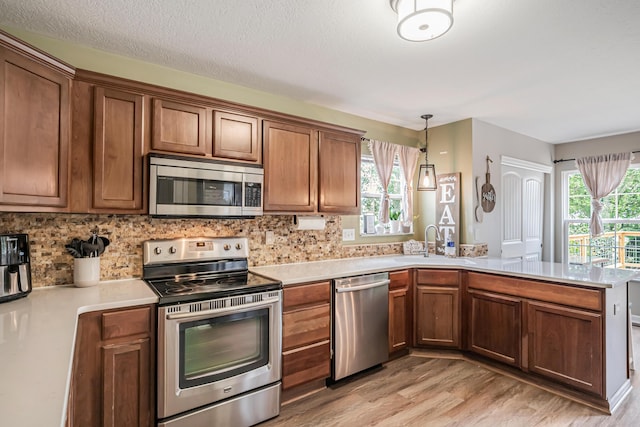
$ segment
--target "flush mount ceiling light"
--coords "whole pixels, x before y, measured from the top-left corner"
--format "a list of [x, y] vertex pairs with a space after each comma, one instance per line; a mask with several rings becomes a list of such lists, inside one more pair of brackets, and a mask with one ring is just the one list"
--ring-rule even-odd
[[400, 37], [409, 41], [426, 41], [434, 39], [444, 34], [451, 28], [453, 21], [453, 0], [390, 0], [391, 7], [398, 15], [398, 20], [397, 31]]
[[420, 191], [435, 191], [437, 188], [435, 166], [428, 163], [428, 120], [434, 116], [430, 114], [421, 115], [421, 118], [425, 119], [425, 147], [420, 149], [420, 151], [425, 153], [425, 164], [420, 165], [417, 190]]

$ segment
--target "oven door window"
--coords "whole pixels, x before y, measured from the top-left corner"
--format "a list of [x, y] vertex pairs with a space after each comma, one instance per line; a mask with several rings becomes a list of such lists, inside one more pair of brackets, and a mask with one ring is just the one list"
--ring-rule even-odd
[[169, 205], [198, 205], [221, 206], [241, 206], [242, 202], [241, 183], [237, 182], [192, 178], [159, 176], [157, 182], [157, 192], [156, 199], [158, 204]]
[[238, 313], [198, 321], [181, 323], [179, 327], [180, 338], [180, 354], [179, 377], [180, 388], [184, 389], [232, 377], [256, 369], [269, 363], [269, 308], [265, 308], [248, 312]]

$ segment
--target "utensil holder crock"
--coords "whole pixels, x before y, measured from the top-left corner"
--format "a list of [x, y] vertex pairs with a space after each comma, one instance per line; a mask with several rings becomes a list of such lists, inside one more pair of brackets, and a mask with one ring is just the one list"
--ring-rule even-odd
[[100, 257], [90, 257], [86, 258], [74, 258], [74, 285], [77, 287], [89, 287], [98, 284], [100, 280]]

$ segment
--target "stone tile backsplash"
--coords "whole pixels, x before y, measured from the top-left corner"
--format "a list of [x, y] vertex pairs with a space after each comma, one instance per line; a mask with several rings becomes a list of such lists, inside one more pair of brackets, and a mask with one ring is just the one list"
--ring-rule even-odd
[[[31, 242], [32, 278], [34, 287], [70, 284], [73, 280], [73, 259], [64, 246], [75, 237], [87, 240], [92, 229], [98, 227], [99, 235], [108, 237], [111, 243], [101, 258], [101, 280], [108, 280], [128, 278], [138, 278], [142, 276], [142, 244], [145, 240], [201, 236], [216, 237], [239, 236], [248, 237], [250, 246], [250, 265], [255, 266], [363, 256], [402, 254], [402, 243], [355, 245], [342, 245], [341, 216], [326, 216], [326, 229], [317, 231], [297, 230], [293, 222], [293, 216], [265, 216], [252, 219], [162, 219], [141, 215], [110, 215], [31, 213], [0, 213], [0, 233], [28, 233]], [[265, 240], [266, 231], [274, 231], [274, 244], [266, 245]]]

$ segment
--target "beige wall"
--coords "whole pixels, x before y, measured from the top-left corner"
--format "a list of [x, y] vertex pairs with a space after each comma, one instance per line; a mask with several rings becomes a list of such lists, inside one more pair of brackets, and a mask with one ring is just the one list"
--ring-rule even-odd
[[[486, 162], [487, 154], [493, 161], [490, 166], [491, 174], [491, 183], [494, 187], [496, 192], [496, 205], [492, 212], [483, 214], [483, 219], [480, 224], [472, 218], [468, 224], [468, 232], [473, 238], [469, 243], [483, 242], [488, 244], [489, 256], [501, 257], [501, 203], [502, 199], [501, 178], [501, 155], [537, 163], [552, 167], [553, 145], [545, 142], [492, 125], [473, 118], [473, 176], [479, 176], [481, 184], [485, 182]], [[553, 192], [552, 173], [545, 180], [545, 220], [543, 259], [548, 260], [553, 257], [552, 251], [554, 238], [553, 233], [553, 218], [550, 213], [554, 211], [553, 206]], [[475, 190], [474, 182], [471, 183], [474, 192]]]
[[[428, 160], [435, 165], [436, 174], [461, 172], [461, 185], [460, 192], [461, 196], [460, 211], [460, 243], [473, 243], [466, 232], [470, 219], [469, 213], [472, 203], [470, 188], [472, 165], [472, 123], [471, 118], [445, 125], [429, 128], [429, 147]], [[436, 209], [436, 201], [435, 196], [436, 192], [425, 191], [417, 193], [416, 204], [419, 209], [416, 213], [420, 215], [417, 221], [416, 240], [424, 240], [423, 229], [429, 224], [433, 224], [437, 222], [435, 215]], [[420, 139], [420, 146], [424, 147], [424, 131]], [[420, 157], [420, 163], [424, 164], [424, 156]], [[430, 234], [430, 239], [435, 238]]]

